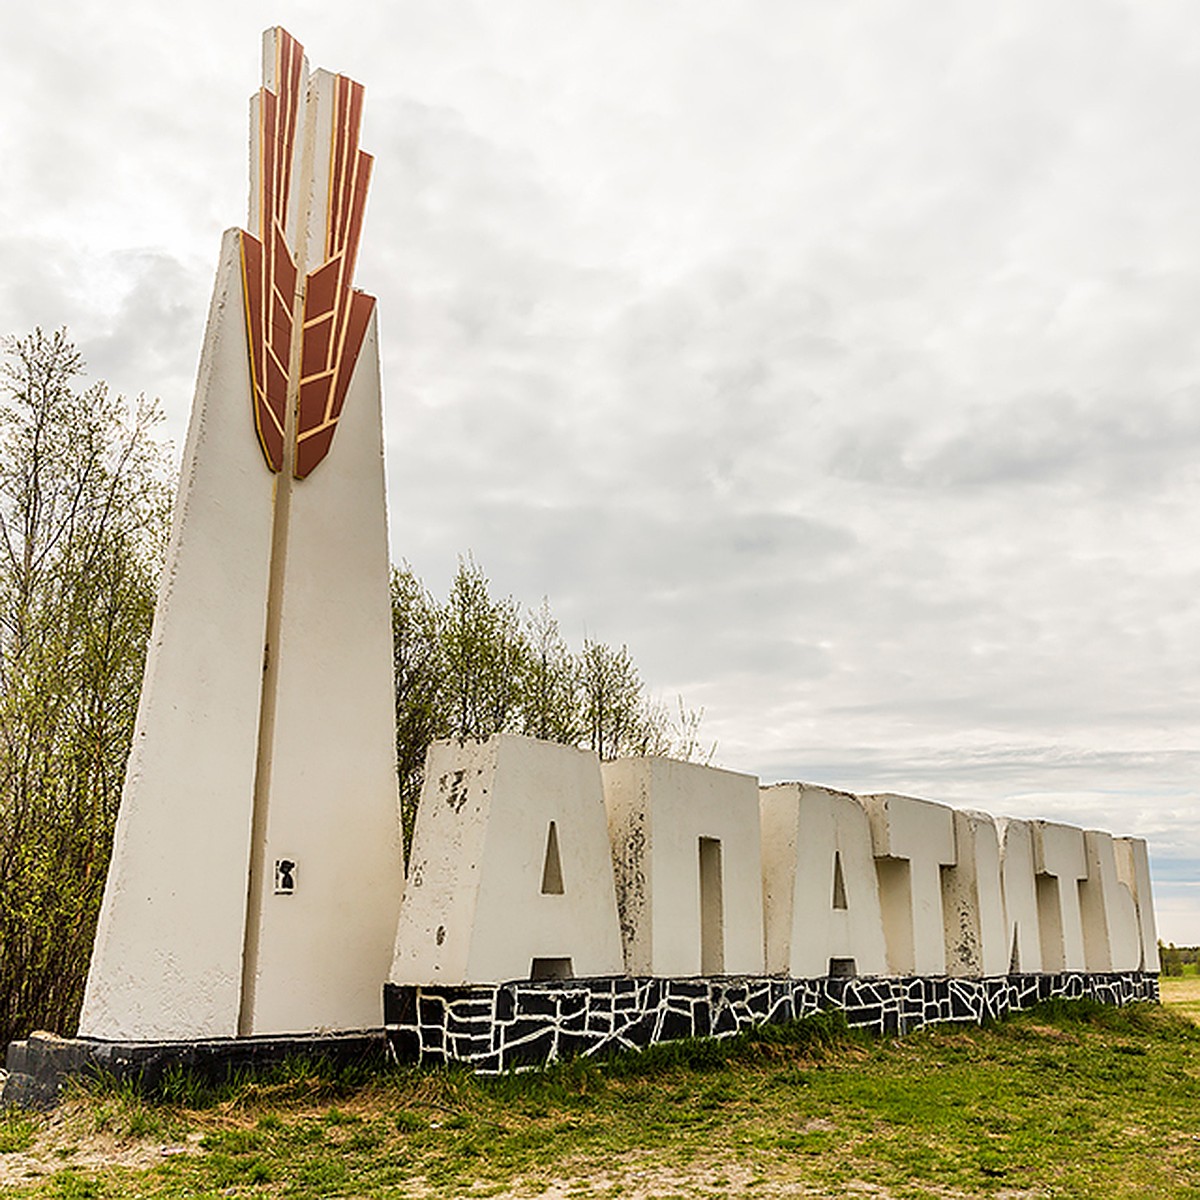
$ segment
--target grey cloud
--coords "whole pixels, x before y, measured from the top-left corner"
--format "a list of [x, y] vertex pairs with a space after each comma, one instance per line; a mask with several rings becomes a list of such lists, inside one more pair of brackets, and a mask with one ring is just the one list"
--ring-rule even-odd
[[[1174, 854], [1200, 846], [1191, 745], [1199, 709], [1196, 530], [1199, 369], [1192, 326], [1200, 294], [1200, 123], [1199, 33], [1185, 6], [1021, 0], [998, 9], [922, 0], [917, 7], [621, 0], [570, 14], [535, 3], [433, 5], [406, 12], [350, 0], [335, 15], [304, 6], [302, 36], [317, 63], [352, 73], [369, 86], [364, 146], [377, 156], [358, 283], [380, 297], [394, 550], [442, 588], [460, 552], [473, 549], [498, 588], [533, 604], [546, 592], [569, 633], [629, 642], [651, 687], [703, 704], [723, 762], [868, 790], [893, 786], [1002, 811], [992, 797], [1150, 829]], [[18, 99], [2, 131], [0, 330], [66, 323], [118, 391], [162, 393], [183, 428], [220, 228], [243, 219], [245, 97], [256, 84], [258, 30], [273, 14], [221, 1], [187, 14], [147, 5], [64, 22], [43, 5], [0, 48]]]
[[199, 352], [196, 342], [197, 315], [204, 311], [211, 285], [209, 264], [188, 263], [161, 251], [140, 250], [114, 255], [110, 269], [123, 281], [124, 291], [113, 308], [98, 316], [103, 323], [80, 338], [80, 346], [93, 373], [108, 380], [115, 390], [131, 395], [142, 393], [162, 399], [168, 420], [165, 435], [181, 446], [185, 430], [184, 417], [192, 395]]
[[[631, 644], [649, 677], [691, 679], [741, 669], [789, 669], [796, 675], [824, 674], [826, 653], [795, 637], [790, 618], [803, 607], [803, 591], [853, 548], [853, 539], [839, 528], [817, 521], [768, 513], [707, 511], [677, 516], [614, 497], [601, 505], [583, 503], [549, 509], [512, 497], [496, 497], [482, 509], [468, 496], [458, 502], [468, 511], [455, 521], [468, 540], [456, 550], [472, 549], [500, 589], [515, 590], [514, 580], [537, 581], [523, 596], [529, 603], [547, 593], [568, 631]], [[446, 556], [434, 540], [418, 538], [410, 557], [416, 566]]]
[[805, 756], [789, 759], [773, 756], [761, 773], [766, 779], [797, 778], [826, 783], [838, 780], [851, 791], [893, 790], [959, 806], [976, 806], [995, 815], [1056, 820], [1150, 838], [1166, 857], [1185, 856], [1200, 834], [1200, 816], [1177, 806], [1198, 763], [1195, 752], [1164, 753], [1100, 751], [1060, 744], [965, 746], [912, 745], [902, 748], [865, 743], [808, 747]]
[[1061, 479], [1065, 475], [1094, 477], [1115, 487], [1162, 485], [1181, 467], [1190, 467], [1200, 446], [1200, 386], [1195, 385], [1169, 394], [1111, 394], [1084, 400], [1063, 396], [1027, 398], [1001, 412], [989, 412], [974, 430], [953, 438], [933, 455], [926, 468], [931, 479], [954, 486]]
[[83, 257], [75, 247], [62, 245], [48, 238], [0, 234], [0, 261], [6, 265], [0, 275], [0, 331], [7, 335], [20, 335], [39, 325], [46, 329], [56, 328], [63, 324], [73, 327], [87, 308], [86, 299], [77, 294], [78, 280], [83, 267]]
[[208, 265], [187, 264], [167, 253], [148, 250], [122, 250], [99, 259], [50, 242], [0, 239], [0, 259], [19, 268], [0, 283], [0, 332], [21, 336], [37, 325], [49, 330], [64, 325], [84, 356], [90, 377], [103, 379], [117, 392], [132, 396], [142, 393], [163, 398], [167, 405], [170, 438], [181, 441], [193, 384], [202, 325], [198, 319], [211, 284]]
[[1200, 389], [1195, 385], [1166, 394], [1113, 394], [1084, 398], [1060, 393], [1017, 397], [1008, 403], [967, 407], [948, 422], [949, 428], [926, 432], [924, 448], [918, 444], [919, 428], [911, 418], [896, 418], [842, 433], [829, 458], [830, 469], [847, 478], [928, 489], [951, 489], [1090, 483], [1116, 489], [1163, 486], [1178, 470], [1190, 469], [1200, 444]]

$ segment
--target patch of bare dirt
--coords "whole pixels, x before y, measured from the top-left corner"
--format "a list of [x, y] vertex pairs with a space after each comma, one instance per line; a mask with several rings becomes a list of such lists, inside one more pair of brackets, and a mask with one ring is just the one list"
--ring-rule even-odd
[[[544, 1185], [520, 1187], [493, 1195], [491, 1200], [577, 1200], [581, 1197], [619, 1196], [623, 1200], [682, 1200], [693, 1197], [729, 1197], [747, 1194], [765, 1198], [797, 1198], [801, 1200], [894, 1200], [895, 1194], [887, 1187], [862, 1181], [849, 1181], [833, 1190], [793, 1180], [773, 1180], [742, 1166], [710, 1165], [691, 1169], [666, 1169], [642, 1168], [630, 1172], [616, 1171], [592, 1175], [586, 1178], [558, 1179]], [[1047, 1194], [1041, 1191], [1011, 1190], [996, 1193], [996, 1200], [1039, 1200]], [[956, 1189], [930, 1191], [946, 1200], [969, 1200], [968, 1194]]]
[[96, 1132], [74, 1107], [68, 1104], [53, 1111], [44, 1118], [45, 1123], [28, 1150], [0, 1154], [0, 1191], [8, 1186], [32, 1182], [68, 1168], [86, 1172], [98, 1172], [113, 1167], [148, 1168], [173, 1155], [195, 1153], [199, 1150], [200, 1133], [191, 1134], [186, 1142], [177, 1144], [158, 1140], [121, 1137], [105, 1132]]

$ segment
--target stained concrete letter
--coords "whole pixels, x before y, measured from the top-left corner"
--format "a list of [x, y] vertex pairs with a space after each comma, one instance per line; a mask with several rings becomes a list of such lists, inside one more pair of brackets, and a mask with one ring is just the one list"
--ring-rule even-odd
[[946, 967], [941, 869], [955, 864], [953, 809], [932, 802], [891, 794], [863, 796], [863, 801], [870, 818], [890, 972], [899, 975], [945, 975]]
[[1002, 877], [1006, 927], [1006, 944], [1009, 958], [1007, 970], [1016, 973], [1039, 973], [1042, 969], [1042, 958], [1032, 823], [1008, 818], [999, 822], [1002, 845]]
[[1131, 890], [1136, 905], [1141, 949], [1140, 966], [1143, 971], [1159, 973], [1160, 965], [1147, 845], [1143, 838], [1121, 837], [1114, 840], [1119, 879]]
[[999, 840], [994, 820], [988, 814], [963, 810], [954, 810], [954, 825], [957, 863], [943, 871], [943, 900], [948, 974], [958, 976], [987, 977], [1007, 974], [1009, 962], [1001, 883]]
[[592, 753], [567, 746], [508, 735], [497, 735], [486, 742], [438, 742], [431, 745], [396, 937], [391, 981], [400, 984], [478, 984], [550, 976], [622, 975], [623, 961], [599, 764]]
[[1105, 973], [1138, 970], [1141, 959], [1140, 935], [1136, 908], [1131, 890], [1119, 877], [1112, 834], [1086, 829], [1084, 836], [1088, 876], [1080, 885], [1081, 911], [1087, 969], [1092, 972]]
[[657, 758], [632, 758], [603, 763], [604, 786], [627, 969], [633, 975], [678, 976], [763, 973], [764, 966], [762, 887], [758, 782], [754, 777], [689, 763]]

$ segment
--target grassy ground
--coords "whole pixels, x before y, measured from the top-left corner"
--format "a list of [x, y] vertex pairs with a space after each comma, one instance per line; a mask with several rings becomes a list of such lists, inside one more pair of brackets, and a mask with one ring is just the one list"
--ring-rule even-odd
[[369, 1079], [335, 1078], [299, 1066], [269, 1082], [235, 1084], [210, 1095], [180, 1078], [169, 1101], [149, 1104], [121, 1089], [95, 1090], [46, 1117], [0, 1116], [0, 1188], [10, 1197], [184, 1197], [619, 1196], [627, 1198], [682, 1196], [961, 1197], [1200, 1197], [1200, 1029], [1171, 1006], [1197, 1002], [1200, 980], [1163, 981], [1168, 1005], [1110, 1009], [1086, 1004], [1050, 1005], [985, 1029], [946, 1026], [891, 1041], [860, 1038], [829, 1017], [724, 1043], [679, 1044], [598, 1066], [579, 1063], [490, 1081], [455, 1072], [396, 1070]]
[[1163, 1003], [1173, 1010], [1200, 1024], [1200, 975], [1190, 973], [1180, 977], [1161, 977], [1160, 982], [1160, 992]]

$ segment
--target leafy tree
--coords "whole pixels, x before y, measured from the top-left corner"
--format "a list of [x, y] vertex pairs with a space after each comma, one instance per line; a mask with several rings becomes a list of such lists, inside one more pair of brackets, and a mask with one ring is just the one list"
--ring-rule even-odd
[[641, 702], [642, 685], [638, 671], [625, 645], [617, 650], [603, 643], [585, 639], [581, 661], [581, 680], [587, 745], [602, 759], [612, 759], [624, 753], [640, 753], [647, 749], [655, 722], [651, 714], [644, 711]]
[[442, 614], [437, 603], [406, 564], [392, 570], [391, 593], [393, 636], [397, 764], [404, 845], [409, 846], [422, 782], [426, 748], [434, 740], [448, 735], [448, 727], [443, 707]]
[[580, 677], [579, 666], [561, 635], [558, 623], [551, 613], [548, 600], [544, 597], [541, 606], [530, 614], [526, 622], [526, 657], [521, 687], [521, 732], [530, 737], [575, 745], [583, 735], [580, 702]]
[[62, 1030], [74, 1028], [87, 969], [138, 697], [166, 521], [161, 449], [151, 436], [158, 410], [141, 399], [132, 407], [101, 384], [79, 388], [85, 364], [63, 329], [48, 336], [39, 329], [25, 338], [5, 340], [0, 379], [0, 948], [0, 1042], [38, 1025]]
[[604, 759], [625, 755], [661, 755], [708, 760], [714, 750], [703, 751], [697, 731], [702, 714], [680, 706], [677, 722], [663, 705], [649, 701], [630, 651], [586, 638], [580, 655], [572, 654], [546, 601], [523, 617], [514, 598], [494, 599], [482, 568], [470, 556], [461, 560], [445, 604], [438, 604], [406, 565], [394, 571], [392, 583], [398, 768], [405, 847], [410, 844], [423, 778], [424, 755], [430, 742], [439, 738], [484, 739], [498, 732], [511, 732], [591, 749]]
[[445, 692], [451, 731], [457, 737], [485, 740], [494, 733], [514, 729], [519, 719], [522, 677], [528, 652], [518, 606], [511, 597], [496, 601], [490, 597], [487, 578], [471, 556], [461, 560], [442, 614], [441, 633]]
[[1158, 943], [1162, 973], [1166, 976], [1178, 976], [1194, 973], [1198, 962], [1200, 962], [1200, 947], [1190, 946], [1177, 947], [1174, 943], [1165, 944], [1160, 939]]

